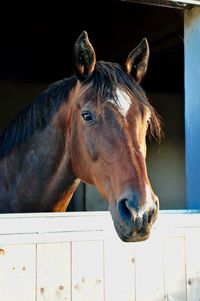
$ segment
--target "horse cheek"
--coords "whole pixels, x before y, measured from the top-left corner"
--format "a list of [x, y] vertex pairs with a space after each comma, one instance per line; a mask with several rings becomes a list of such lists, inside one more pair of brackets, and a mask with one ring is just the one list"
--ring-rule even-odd
[[77, 120], [76, 120], [72, 126], [71, 136], [70, 149], [70, 155], [71, 167], [74, 174], [74, 175], [82, 181], [91, 184], [90, 163], [91, 160], [89, 154], [88, 156], [88, 151], [84, 136], [85, 136], [83, 129]]
[[85, 139], [87, 150], [89, 156], [89, 160], [93, 162], [97, 161], [98, 159], [97, 143], [98, 143], [97, 135], [95, 135], [91, 133], [85, 137]]

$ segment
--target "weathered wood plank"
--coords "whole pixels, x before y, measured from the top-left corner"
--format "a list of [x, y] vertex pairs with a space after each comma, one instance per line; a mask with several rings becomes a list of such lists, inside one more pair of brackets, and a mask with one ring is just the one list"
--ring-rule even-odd
[[187, 299], [186, 279], [185, 254], [185, 242], [184, 237], [178, 237], [176, 238], [166, 238], [164, 242], [164, 270], [165, 292], [165, 299], [167, 300], [186, 301]]
[[73, 242], [72, 245], [72, 300], [81, 301], [104, 301], [104, 272], [103, 241], [89, 241], [85, 242]]
[[135, 246], [136, 261], [135, 266], [136, 264], [136, 301], [157, 301], [164, 300], [164, 255], [163, 240], [159, 238], [150, 238], [148, 241], [142, 242]]
[[16, 300], [25, 301], [35, 301], [36, 271], [35, 272], [36, 254], [36, 250], [35, 245], [14, 245], [10, 246], [5, 246], [0, 249], [0, 300], [5, 301], [12, 301]]
[[62, 301], [71, 300], [71, 262], [70, 243], [55, 243], [53, 244], [38, 244], [37, 247], [37, 301], [42, 301], [46, 300], [51, 301]]
[[199, 228], [197, 232], [196, 230], [194, 234], [192, 230], [186, 237], [186, 259], [187, 279], [187, 300], [190, 301], [197, 301], [200, 296], [200, 259], [199, 261], [200, 253], [200, 230]]
[[133, 246], [135, 244], [123, 243], [113, 235], [112, 240], [105, 242], [105, 301], [115, 300], [132, 301], [136, 301], [135, 296], [135, 254]]
[[103, 238], [102, 235], [105, 236], [104, 229], [112, 229], [112, 223], [109, 212], [98, 213], [94, 212], [95, 213], [61, 213], [59, 214], [55, 213], [48, 214], [44, 213], [38, 214], [17, 214], [9, 215], [11, 214], [0, 215], [0, 245], [7, 244], [28, 243], [33, 242], [37, 243], [42, 242], [53, 242], [77, 240], [94, 239], [98, 240]]
[[[107, 226], [108, 217], [111, 214], [108, 212], [101, 212], [103, 213], [94, 212], [94, 214], [90, 213], [90, 214], [83, 213], [85, 214], [78, 213], [76, 214], [68, 213], [51, 213], [47, 214], [43, 213], [39, 214], [38, 213], [32, 214], [12, 214], [14, 215], [6, 214], [0, 215], [0, 235], [3, 234], [3, 235], [8, 234], [31, 233], [35, 234], [40, 233], [63, 232], [68, 232], [76, 230], [77, 231], [87, 231], [90, 229], [93, 231], [97, 230], [102, 229]], [[15, 227], [12, 225], [15, 224]]]

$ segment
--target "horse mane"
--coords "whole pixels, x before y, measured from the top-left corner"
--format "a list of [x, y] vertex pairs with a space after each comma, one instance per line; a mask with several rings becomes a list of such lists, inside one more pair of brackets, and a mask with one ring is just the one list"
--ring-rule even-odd
[[65, 100], [70, 91], [76, 83], [75, 76], [70, 78], [66, 78], [50, 85], [47, 89], [34, 99], [32, 103], [28, 105], [25, 109], [21, 111], [3, 132], [0, 136], [0, 160], [6, 155], [11, 152], [14, 147], [24, 142], [33, 135], [36, 131], [40, 131], [46, 127], [49, 123], [56, 112], [57, 112], [61, 105]]
[[[120, 65], [116, 63], [106, 62], [102, 61], [98, 61], [95, 66], [94, 72], [88, 82], [91, 82], [90, 89], [91, 95], [95, 95], [97, 100], [99, 99], [100, 101], [104, 100], [105, 101], [109, 99], [116, 101], [116, 105], [118, 104], [116, 92], [117, 87], [121, 88], [130, 95], [134, 95], [142, 114], [143, 115], [147, 108], [150, 111], [151, 117], [148, 129], [149, 136], [153, 136], [156, 140], [160, 141], [163, 135], [162, 131], [161, 118], [153, 107], [150, 103], [144, 91], [140, 85], [133, 79], [133, 77], [128, 75], [124, 68]], [[135, 107], [133, 102], [132, 109], [132, 114], [135, 113], [134, 109]]]
[[[14, 147], [24, 142], [29, 138], [37, 131], [43, 130], [49, 123], [54, 115], [58, 110], [67, 97], [70, 91], [75, 85], [77, 81], [75, 77], [66, 78], [50, 85], [47, 89], [34, 99], [34, 101], [21, 111], [4, 131], [0, 136], [0, 159], [11, 152]], [[105, 101], [112, 98], [113, 100], [117, 99], [116, 88], [120, 86], [127, 93], [134, 94], [143, 114], [147, 107], [151, 114], [151, 118], [149, 126], [149, 131], [151, 135], [160, 140], [162, 135], [161, 124], [159, 116], [148, 100], [142, 87], [130, 77], [124, 69], [119, 64], [107, 62], [98, 61], [95, 66], [92, 76], [87, 80], [83, 82], [83, 86], [89, 85], [90, 94], [94, 99], [94, 94], [96, 100]], [[134, 114], [134, 104], [132, 107]]]

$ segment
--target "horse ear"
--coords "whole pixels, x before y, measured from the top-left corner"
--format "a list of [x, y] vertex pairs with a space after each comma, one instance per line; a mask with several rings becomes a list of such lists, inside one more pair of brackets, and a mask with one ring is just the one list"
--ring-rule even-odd
[[141, 42], [136, 48], [132, 50], [127, 59], [126, 64], [126, 69], [128, 74], [133, 76], [136, 81], [139, 82], [141, 81], [145, 74], [147, 69], [149, 57], [149, 47], [148, 42], [146, 38], [144, 38]]
[[96, 57], [95, 52], [88, 38], [88, 34], [85, 30], [79, 37], [76, 42], [74, 46], [73, 53], [73, 65], [74, 71], [77, 77], [80, 81], [82, 81], [88, 78], [92, 73], [94, 69], [96, 62]]

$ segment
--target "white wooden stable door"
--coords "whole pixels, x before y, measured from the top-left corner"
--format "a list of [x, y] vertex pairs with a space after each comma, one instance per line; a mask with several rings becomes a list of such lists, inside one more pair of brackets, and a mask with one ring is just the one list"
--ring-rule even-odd
[[102, 213], [92, 213], [68, 214], [4, 215], [0, 217], [0, 301], [54, 301], [58, 300], [79, 301], [171, 301], [200, 301], [200, 213], [160, 213], [159, 219], [153, 228], [151, 236], [148, 241], [137, 243], [124, 243], [119, 240], [115, 232], [110, 215], [106, 212]]

